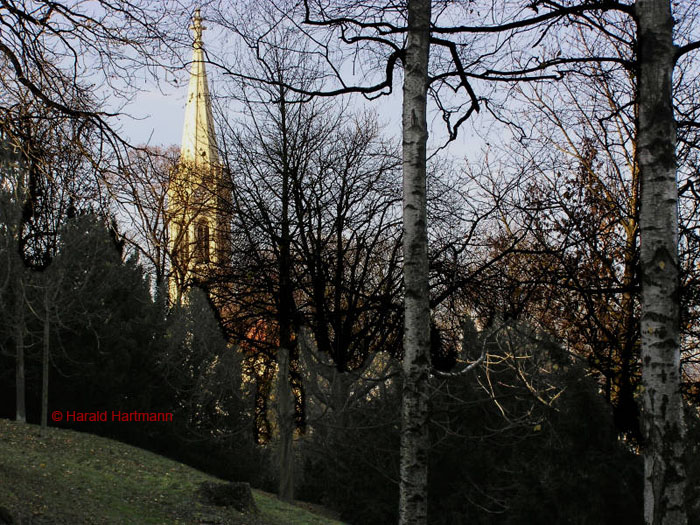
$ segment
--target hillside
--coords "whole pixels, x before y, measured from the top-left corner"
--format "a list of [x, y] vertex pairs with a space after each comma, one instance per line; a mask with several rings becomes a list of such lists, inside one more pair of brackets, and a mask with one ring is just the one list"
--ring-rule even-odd
[[292, 525], [341, 525], [337, 521], [296, 506], [281, 503], [273, 495], [253, 490], [254, 497], [260, 513], [256, 515], [243, 514], [230, 507], [217, 507], [203, 504], [196, 494], [201, 482], [220, 480], [189, 467], [147, 451], [98, 436], [61, 429], [50, 428], [46, 439], [40, 439], [38, 426], [22, 425], [0, 418], [0, 523], [4, 523], [3, 516], [7, 511], [24, 524], [175, 524]]

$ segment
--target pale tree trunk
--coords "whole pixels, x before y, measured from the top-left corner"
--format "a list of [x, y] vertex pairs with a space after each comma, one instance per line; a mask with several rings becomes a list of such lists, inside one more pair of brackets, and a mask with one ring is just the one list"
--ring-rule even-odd
[[428, 288], [428, 270], [426, 214], [426, 149], [428, 134], [426, 117], [431, 5], [430, 0], [408, 0], [408, 32], [404, 70], [403, 109], [403, 230], [405, 305], [402, 418], [399, 519], [400, 525], [427, 524], [427, 487], [429, 438], [428, 433], [428, 384], [430, 368], [430, 318]]
[[[24, 335], [26, 327], [25, 323], [24, 306], [24, 298], [21, 273], [18, 279], [18, 288], [16, 306], [16, 314], [17, 314], [15, 330], [16, 360], [16, 421], [26, 423], [26, 390], [24, 348]], [[21, 272], [21, 268], [17, 271]]]
[[638, 16], [639, 70], [638, 101], [639, 106], [638, 153], [641, 187], [640, 226], [641, 248], [642, 298], [641, 339], [642, 346], [644, 427], [646, 441], [644, 449], [644, 516], [647, 525], [678, 525], [687, 523], [684, 501], [686, 478], [683, 462], [684, 440], [683, 406], [680, 391], [680, 340], [678, 232], [676, 162], [676, 131], [672, 103], [672, 74], [675, 61], [675, 49], [672, 36], [673, 22], [669, 0], [638, 0], [635, 7]]

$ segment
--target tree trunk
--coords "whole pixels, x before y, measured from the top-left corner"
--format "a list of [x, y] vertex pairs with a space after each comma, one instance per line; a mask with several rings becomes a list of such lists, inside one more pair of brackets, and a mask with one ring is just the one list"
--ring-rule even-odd
[[289, 380], [290, 358], [290, 352], [289, 348], [279, 347], [278, 352], [278, 386], [277, 390], [278, 402], [278, 422], [280, 435], [279, 452], [279, 481], [278, 498], [283, 501], [292, 502], [294, 497], [294, 467], [293, 444], [294, 420], [294, 399]]
[[353, 379], [348, 372], [339, 372], [336, 366], [333, 370], [331, 386], [331, 394], [330, 398], [332, 414], [331, 415], [332, 426], [331, 433], [333, 439], [339, 434], [345, 434], [347, 423], [347, 406], [350, 396], [350, 389]]
[[680, 390], [680, 337], [678, 232], [676, 164], [676, 131], [672, 102], [672, 75], [675, 59], [675, 48], [672, 37], [673, 22], [669, 0], [638, 0], [636, 4], [638, 19], [639, 72], [638, 99], [639, 108], [638, 149], [641, 189], [640, 223], [642, 290], [641, 343], [642, 347], [644, 427], [646, 443], [644, 449], [644, 516], [647, 525], [678, 525], [688, 523], [684, 503], [686, 476], [683, 464], [684, 441], [683, 406]]
[[289, 210], [291, 196], [290, 183], [289, 151], [285, 92], [280, 86], [280, 99], [279, 104], [282, 141], [282, 164], [281, 227], [279, 269], [279, 297], [278, 310], [279, 332], [278, 369], [278, 420], [280, 436], [279, 465], [279, 481], [278, 498], [284, 501], [291, 502], [294, 498], [294, 459], [293, 455], [294, 411], [294, 399], [290, 381], [290, 371], [292, 352], [292, 347], [296, 342], [292, 335], [293, 295], [291, 279], [292, 266], [291, 255], [291, 240]]
[[427, 99], [431, 4], [430, 0], [408, 0], [408, 34], [404, 67], [403, 110], [403, 233], [405, 305], [402, 418], [399, 519], [400, 525], [427, 524], [427, 479], [429, 438], [428, 433], [428, 384], [430, 368], [430, 315], [428, 289], [428, 270], [426, 214], [426, 151], [428, 134], [426, 113]]
[[42, 367], [42, 397], [41, 420], [41, 424], [40, 433], [41, 437], [45, 437], [47, 431], [48, 409], [48, 397], [49, 375], [50, 326], [49, 315], [48, 298], [46, 299], [43, 323], [43, 344]]
[[[15, 339], [16, 351], [16, 418], [17, 422], [26, 422], [26, 393], [25, 360], [24, 352], [25, 346], [24, 337], [26, 329], [25, 309], [24, 270], [24, 265], [19, 252], [21, 233], [22, 214], [18, 211], [12, 226], [12, 248], [15, 252], [8, 261], [16, 273], [17, 294], [15, 307], [16, 315], [16, 335]], [[24, 170], [20, 169], [18, 176], [16, 198], [18, 204], [23, 202], [25, 197], [24, 178]]]
[[16, 421], [26, 423], [26, 384], [25, 375], [24, 342], [25, 323], [24, 308], [24, 300], [21, 283], [21, 276], [18, 280], [19, 285], [16, 306], [17, 319], [16, 320], [16, 334], [15, 338], [16, 350]]

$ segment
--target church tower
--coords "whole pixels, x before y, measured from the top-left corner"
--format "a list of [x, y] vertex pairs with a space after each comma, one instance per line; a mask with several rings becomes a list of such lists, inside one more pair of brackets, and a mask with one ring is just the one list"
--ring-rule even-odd
[[180, 161], [171, 176], [168, 193], [169, 240], [172, 266], [169, 284], [170, 299], [174, 303], [180, 303], [186, 290], [194, 284], [210, 288], [219, 268], [228, 258], [229, 245], [228, 241], [229, 215], [226, 211], [230, 205], [230, 193], [219, 158], [206, 71], [202, 38], [203, 27], [200, 9], [196, 9], [191, 28], [194, 34], [193, 53], [185, 114]]

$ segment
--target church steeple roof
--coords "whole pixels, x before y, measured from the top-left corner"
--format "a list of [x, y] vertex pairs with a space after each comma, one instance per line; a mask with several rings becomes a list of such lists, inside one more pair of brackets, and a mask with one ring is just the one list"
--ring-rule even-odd
[[194, 34], [193, 53], [190, 76], [181, 148], [181, 157], [183, 161], [199, 164], [214, 165], [219, 164], [214, 125], [203, 51], [202, 32], [205, 28], [202, 24], [200, 10], [196, 9], [191, 28]]

